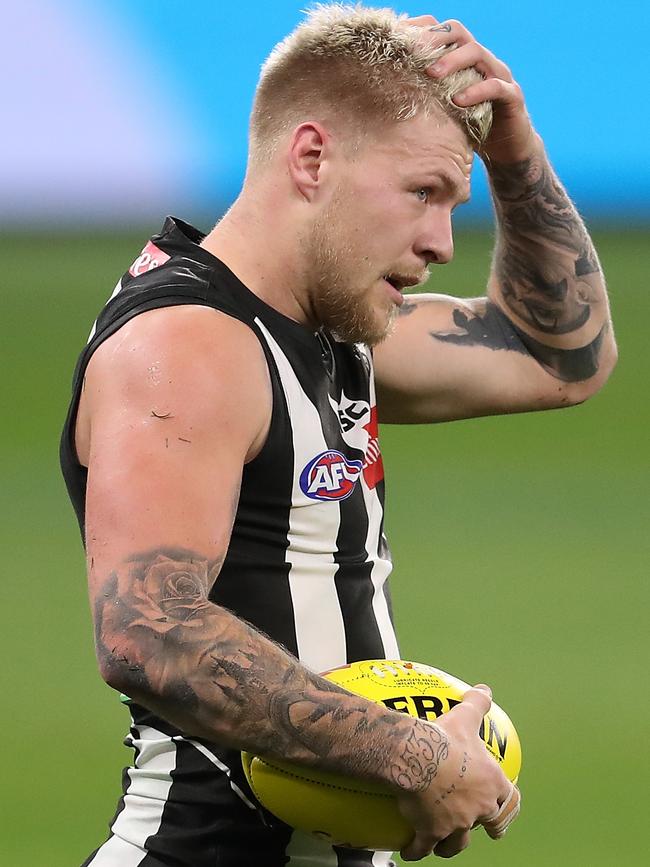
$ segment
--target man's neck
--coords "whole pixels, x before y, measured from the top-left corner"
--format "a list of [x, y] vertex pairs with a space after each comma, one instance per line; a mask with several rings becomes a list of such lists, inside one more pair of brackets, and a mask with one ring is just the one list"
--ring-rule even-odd
[[304, 268], [300, 266], [298, 244], [295, 231], [285, 225], [281, 215], [267, 218], [262, 202], [251, 207], [243, 193], [224, 216], [202, 241], [201, 246], [221, 260], [251, 291], [276, 310], [308, 327], [317, 327], [312, 318], [308, 290], [305, 284]]

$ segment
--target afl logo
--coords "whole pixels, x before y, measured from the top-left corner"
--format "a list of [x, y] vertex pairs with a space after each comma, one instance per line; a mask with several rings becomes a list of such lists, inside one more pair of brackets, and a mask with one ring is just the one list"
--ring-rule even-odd
[[330, 450], [321, 453], [312, 459], [304, 468], [300, 477], [300, 487], [304, 494], [311, 499], [325, 501], [346, 499], [353, 491], [362, 469], [362, 461], [347, 459], [340, 451]]

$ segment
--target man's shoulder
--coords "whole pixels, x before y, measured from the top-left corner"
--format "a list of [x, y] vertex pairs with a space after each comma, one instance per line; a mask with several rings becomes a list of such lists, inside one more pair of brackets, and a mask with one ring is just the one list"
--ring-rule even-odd
[[194, 375], [207, 368], [211, 373], [259, 366], [264, 360], [259, 340], [250, 326], [228, 314], [207, 305], [182, 304], [147, 310], [135, 316], [109, 337], [97, 348], [89, 365], [98, 368], [109, 365], [112, 376], [119, 370], [136, 370], [143, 364], [169, 365], [176, 370], [192, 368]]
[[225, 314], [208, 307], [186, 305], [150, 310], [133, 318], [97, 348], [86, 369], [86, 385], [80, 402], [80, 420], [86, 418], [88, 431], [92, 430], [99, 419], [105, 420], [117, 412], [137, 426], [154, 419], [164, 419], [182, 416], [198, 437], [209, 436], [210, 431], [227, 428], [231, 433], [254, 445], [267, 429], [272, 405], [269, 373], [260, 343], [249, 326]]

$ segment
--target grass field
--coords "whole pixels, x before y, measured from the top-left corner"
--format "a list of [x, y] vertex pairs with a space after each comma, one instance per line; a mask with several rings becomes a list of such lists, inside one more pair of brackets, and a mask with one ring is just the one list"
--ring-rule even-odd
[[[461, 863], [486, 867], [624, 867], [646, 864], [648, 692], [647, 688], [649, 532], [648, 281], [650, 262], [648, 235], [640, 233], [595, 233], [609, 281], [621, 355], [619, 366], [603, 392], [584, 406], [560, 412], [382, 431], [388, 478], [388, 528], [396, 565], [392, 587], [404, 656], [429, 662], [470, 681], [487, 681], [517, 725], [523, 742], [523, 816], [505, 840], [495, 845], [480, 832]], [[141, 247], [146, 233], [136, 237], [9, 235], [0, 240], [5, 406], [2, 436], [3, 629], [4, 688], [0, 863], [9, 867], [75, 867], [103, 837], [118, 794], [121, 767], [131, 759], [120, 743], [128, 720], [116, 697], [96, 675], [81, 544], [57, 465], [58, 436], [67, 403], [73, 365], [97, 311]], [[435, 272], [433, 289], [463, 295], [481, 294], [489, 261], [490, 238], [484, 233], [460, 235], [455, 263]]]

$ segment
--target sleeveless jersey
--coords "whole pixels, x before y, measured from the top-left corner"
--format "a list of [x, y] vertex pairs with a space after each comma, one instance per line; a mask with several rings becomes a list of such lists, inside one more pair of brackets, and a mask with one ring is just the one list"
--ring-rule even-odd
[[[75, 422], [86, 366], [97, 347], [133, 317], [155, 308], [192, 304], [212, 307], [245, 323], [256, 334], [266, 357], [272, 385], [273, 408], [268, 437], [258, 456], [244, 467], [239, 501], [226, 558], [209, 598], [247, 620], [287, 648], [312, 670], [321, 671], [365, 658], [399, 658], [386, 582], [392, 566], [383, 530], [384, 477], [379, 445], [372, 356], [368, 347], [343, 343], [324, 328], [316, 333], [276, 311], [251, 292], [221, 261], [199, 245], [204, 236], [191, 226], [170, 216], [118, 283], [98, 318], [74, 371], [72, 397], [61, 441], [61, 466], [83, 537], [87, 472], [77, 459], [74, 443]], [[159, 761], [161, 739], [170, 745], [177, 789], [181, 782], [183, 733], [133, 703], [133, 725], [128, 743], [135, 746], [143, 767], [149, 739], [156, 741]], [[228, 795], [248, 801], [235, 754], [195, 740], [185, 763], [197, 780], [197, 752], [206, 757], [211, 769], [226, 775]], [[127, 800], [135, 779], [124, 780]], [[156, 834], [146, 837], [149, 858]], [[124, 798], [114, 825], [125, 817]], [[197, 847], [192, 864], [202, 864]], [[169, 811], [169, 793], [160, 812]], [[288, 858], [267, 863], [293, 863]], [[186, 790], [183, 803], [192, 801]], [[183, 826], [193, 821], [185, 814]], [[167, 863], [145, 860], [132, 863]]]

